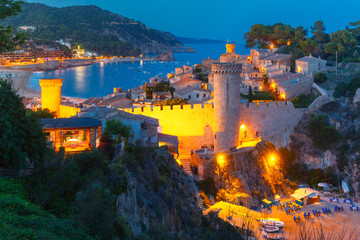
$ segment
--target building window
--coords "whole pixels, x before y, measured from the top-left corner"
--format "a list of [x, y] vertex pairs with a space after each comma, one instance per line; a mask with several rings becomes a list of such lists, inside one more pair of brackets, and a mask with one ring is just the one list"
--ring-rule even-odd
[[206, 96], [206, 94], [203, 94], [203, 98], [207, 97]]
[[196, 94], [196, 97], [199, 98], [199, 94]]
[[188, 99], [191, 99], [191, 95], [188, 95]]

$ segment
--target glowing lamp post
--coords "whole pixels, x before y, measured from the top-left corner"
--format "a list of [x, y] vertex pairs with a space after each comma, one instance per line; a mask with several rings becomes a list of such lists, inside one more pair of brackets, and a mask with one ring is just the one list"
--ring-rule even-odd
[[284, 100], [286, 100], [286, 96], [285, 93], [282, 93], [281, 96]]
[[225, 166], [226, 162], [226, 160], [224, 156], [222, 155], [218, 155], [217, 158], [217, 162], [221, 169], [222, 168]]
[[272, 167], [276, 166], [276, 165], [278, 161], [278, 159], [276, 155], [274, 154], [270, 154], [268, 157], [268, 165]]

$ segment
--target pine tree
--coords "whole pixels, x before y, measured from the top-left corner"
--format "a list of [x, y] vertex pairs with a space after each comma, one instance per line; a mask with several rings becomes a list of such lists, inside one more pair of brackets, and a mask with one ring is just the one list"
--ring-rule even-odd
[[251, 102], [252, 102], [253, 94], [251, 85], [249, 88], [248, 101]]

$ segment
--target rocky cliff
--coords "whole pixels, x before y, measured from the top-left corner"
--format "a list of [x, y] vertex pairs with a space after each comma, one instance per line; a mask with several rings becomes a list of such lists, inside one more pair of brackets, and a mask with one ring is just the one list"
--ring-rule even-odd
[[[118, 215], [124, 218], [127, 224], [134, 234], [139, 239], [150, 239], [149, 236], [153, 239], [226, 239], [232, 231], [226, 228], [217, 230], [209, 228], [209, 222], [203, 217], [196, 200], [195, 189], [195, 185], [192, 178], [185, 174], [173, 157], [165, 148], [144, 148], [140, 147], [133, 149], [131, 153], [125, 154], [116, 160], [118, 164], [123, 165], [126, 173], [127, 190], [122, 194], [117, 197], [116, 204]], [[242, 239], [235, 231], [234, 234], [238, 237], [233, 239]]]
[[164, 52], [159, 55], [152, 58], [153, 60], [160, 61], [174, 61], [175, 59], [172, 52], [169, 51], [165, 51], [167, 52]]
[[[336, 168], [337, 181], [338, 187], [341, 180], [347, 181], [351, 187], [354, 195], [358, 200], [360, 197], [360, 175], [359, 171], [360, 161], [360, 124], [359, 105], [356, 100], [356, 95], [354, 104], [352, 97], [340, 98], [326, 104], [321, 107], [317, 110], [310, 113], [305, 114], [302, 120], [296, 128], [294, 133], [291, 137], [291, 142], [290, 147], [291, 151], [295, 153], [297, 163], [304, 163], [310, 169], [324, 169], [331, 167]], [[310, 136], [309, 123], [312, 118], [319, 115], [324, 116], [328, 116], [329, 126], [335, 128], [340, 135], [339, 139], [330, 147], [326, 149], [320, 149], [316, 147]]]
[[60, 8], [51, 7], [43, 4], [25, 3], [23, 6], [23, 12], [13, 17], [7, 18], [4, 23], [6, 25], [11, 25], [17, 28], [21, 26], [32, 26], [37, 27], [35, 31], [27, 31], [26, 34], [31, 38], [53, 41], [62, 39], [69, 40], [73, 46], [80, 44], [84, 49], [97, 52], [101, 55], [123, 56], [156, 53], [159, 53], [170, 50], [174, 47], [183, 47], [183, 44], [177, 40], [177, 38], [170, 33], [152, 29], [142, 23], [102, 9], [93, 5], [87, 6], [75, 6]]
[[216, 198], [217, 201], [224, 201], [247, 206], [247, 207], [256, 206], [260, 206], [262, 199], [267, 196], [272, 199], [276, 194], [283, 195], [291, 193], [291, 182], [284, 177], [281, 171], [274, 168], [269, 168], [267, 161], [267, 157], [269, 153], [275, 150], [274, 146], [268, 142], [269, 143], [260, 143], [254, 148], [245, 148], [239, 152], [224, 155], [225, 162], [223, 166], [219, 166], [216, 159], [210, 159], [207, 163], [204, 170], [206, 176], [212, 178], [218, 191]]

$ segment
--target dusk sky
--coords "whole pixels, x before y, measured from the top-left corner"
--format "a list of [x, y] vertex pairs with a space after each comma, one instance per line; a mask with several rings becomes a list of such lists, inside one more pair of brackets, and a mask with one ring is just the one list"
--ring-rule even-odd
[[226, 40], [226, 39], [243, 42], [243, 34], [249, 30], [253, 24], [261, 23], [264, 24], [273, 24], [279, 22], [291, 25], [295, 27], [301, 25], [309, 28], [316, 20], [323, 20], [327, 28], [327, 32], [332, 32], [345, 27], [351, 21], [356, 21], [360, 19], [359, 8], [360, 10], [360, 0], [345, 0], [341, 1], [329, 0], [304, 0], [300, 1], [288, 0], [269, 1], [261, 0], [254, 1], [232, 0], [224, 1], [202, 0], [184, 0], [180, 1], [166, 0], [127, 0], [129, 1], [118, 0], [29, 0], [29, 2], [38, 2], [58, 7], [74, 5], [96, 5], [102, 8], [142, 22], [148, 26], [153, 28], [170, 32], [178, 36], [201, 38], [219, 39]]

